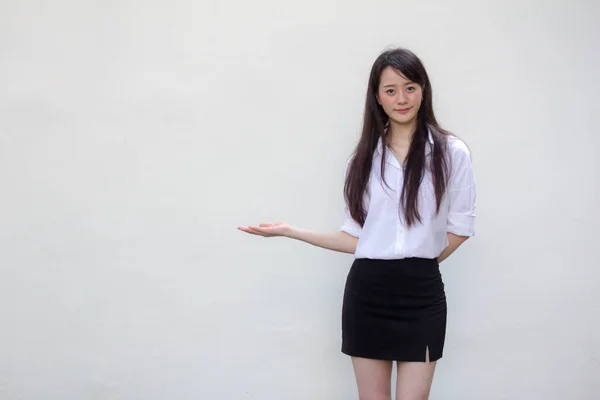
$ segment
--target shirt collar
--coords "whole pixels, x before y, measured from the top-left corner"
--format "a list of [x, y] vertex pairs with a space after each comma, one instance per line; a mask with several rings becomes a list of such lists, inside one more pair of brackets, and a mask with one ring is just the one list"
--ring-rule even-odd
[[[430, 130], [428, 130], [428, 142], [425, 149], [425, 155], [428, 156], [431, 152], [434, 143], [432, 134]], [[383, 141], [381, 137], [378, 139], [377, 148], [378, 153], [380, 156], [383, 152]], [[396, 166], [399, 167], [398, 163], [395, 157], [391, 157], [391, 160], [387, 160]]]

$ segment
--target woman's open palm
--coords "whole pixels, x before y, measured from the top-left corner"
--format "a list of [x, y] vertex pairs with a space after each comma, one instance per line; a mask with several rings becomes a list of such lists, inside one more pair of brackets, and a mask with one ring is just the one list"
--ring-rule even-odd
[[257, 235], [265, 237], [270, 237], [285, 236], [290, 231], [290, 227], [288, 224], [281, 222], [275, 223], [262, 223], [257, 226], [239, 226], [238, 229], [242, 231], [250, 234]]

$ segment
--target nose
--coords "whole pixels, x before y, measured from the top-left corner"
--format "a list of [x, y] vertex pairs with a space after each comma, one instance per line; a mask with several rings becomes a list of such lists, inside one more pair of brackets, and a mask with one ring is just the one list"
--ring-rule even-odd
[[407, 102], [407, 97], [403, 91], [399, 91], [398, 94], [397, 103], [400, 104], [406, 104]]

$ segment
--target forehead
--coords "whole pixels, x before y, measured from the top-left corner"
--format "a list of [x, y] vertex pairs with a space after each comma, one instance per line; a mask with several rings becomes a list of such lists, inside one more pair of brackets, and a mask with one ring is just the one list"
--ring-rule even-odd
[[391, 67], [387, 67], [381, 72], [380, 86], [395, 85], [399, 86], [407, 84], [412, 82], [407, 78], [398, 70]]

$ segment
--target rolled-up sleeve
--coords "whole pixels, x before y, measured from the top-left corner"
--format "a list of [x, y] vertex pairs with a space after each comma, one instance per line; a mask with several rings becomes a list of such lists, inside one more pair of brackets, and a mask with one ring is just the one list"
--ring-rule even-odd
[[345, 214], [344, 222], [340, 230], [345, 232], [353, 236], [359, 238], [362, 231], [362, 228], [359, 223], [354, 220], [350, 214], [348, 207], [346, 205], [344, 214]]
[[449, 204], [447, 223], [447, 231], [456, 235], [469, 237], [475, 235], [476, 186], [472, 164], [471, 154], [465, 143], [457, 139], [450, 149], [451, 157], [451, 173], [448, 186]]

